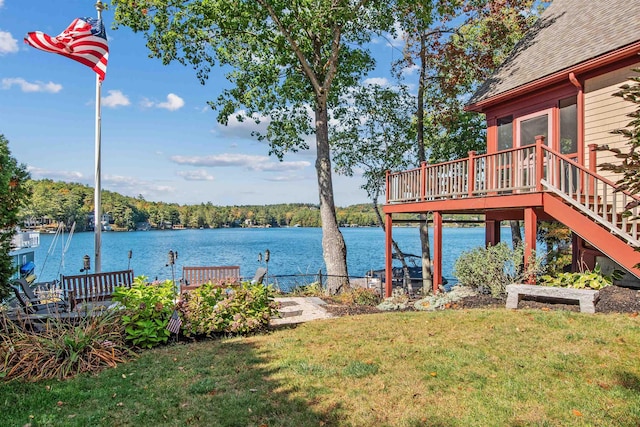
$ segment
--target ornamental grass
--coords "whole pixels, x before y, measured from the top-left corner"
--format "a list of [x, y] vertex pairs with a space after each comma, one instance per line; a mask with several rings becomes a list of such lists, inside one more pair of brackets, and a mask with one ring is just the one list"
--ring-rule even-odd
[[47, 379], [65, 379], [86, 372], [95, 373], [107, 367], [115, 367], [132, 359], [136, 354], [124, 343], [124, 329], [118, 312], [106, 309], [103, 313], [74, 319], [74, 321], [51, 318], [40, 324], [33, 324], [25, 319], [9, 320], [4, 313], [0, 315], [0, 361], [2, 365], [0, 376], [6, 380], [40, 381]]

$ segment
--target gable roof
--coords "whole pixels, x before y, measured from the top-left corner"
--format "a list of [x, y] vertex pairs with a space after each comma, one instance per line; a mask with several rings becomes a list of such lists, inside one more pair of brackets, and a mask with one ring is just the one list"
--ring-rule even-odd
[[474, 106], [496, 96], [585, 62], [635, 43], [640, 40], [640, 0], [554, 0], [543, 13], [538, 21], [516, 46], [511, 54], [481, 86], [469, 101], [469, 108], [475, 110]]

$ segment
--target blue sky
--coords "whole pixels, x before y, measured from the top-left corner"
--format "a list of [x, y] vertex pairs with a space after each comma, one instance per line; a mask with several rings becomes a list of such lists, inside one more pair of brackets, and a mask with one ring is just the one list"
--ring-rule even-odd
[[[141, 195], [147, 200], [191, 204], [211, 202], [215, 205], [294, 203], [318, 203], [314, 151], [287, 154], [283, 163], [268, 155], [268, 145], [250, 137], [253, 124], [230, 121], [227, 127], [217, 124], [216, 115], [205, 103], [214, 100], [227, 83], [220, 69], [214, 69], [205, 87], [200, 84], [191, 68], [175, 64], [163, 66], [159, 60], [148, 58], [144, 37], [125, 28], [110, 30], [114, 15], [108, 10], [103, 12], [110, 50], [106, 77], [102, 87], [102, 188], [133, 197]], [[8, 140], [11, 153], [19, 162], [27, 165], [34, 179], [46, 178], [94, 185], [95, 74], [90, 68], [62, 56], [37, 50], [25, 44], [22, 40], [28, 31], [41, 31], [52, 36], [59, 35], [76, 17], [93, 17], [97, 15], [93, 0], [38, 1], [0, 0], [0, 131]], [[367, 202], [366, 193], [360, 189], [361, 177], [347, 178], [334, 174], [334, 191], [338, 207]], [[383, 41], [374, 46], [380, 56], [379, 69], [388, 69], [392, 55], [398, 56], [400, 52]], [[384, 82], [388, 79], [384, 71], [367, 77]]]

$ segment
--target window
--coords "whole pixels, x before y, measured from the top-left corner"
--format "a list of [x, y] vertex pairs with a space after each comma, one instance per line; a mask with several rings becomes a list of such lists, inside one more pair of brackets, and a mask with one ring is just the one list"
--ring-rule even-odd
[[520, 130], [519, 137], [520, 135], [519, 145], [522, 146], [533, 145], [536, 141], [536, 136], [541, 135], [545, 136], [545, 145], [548, 145], [549, 134], [548, 130], [549, 126], [549, 118], [548, 114], [541, 115], [526, 119], [520, 121]]
[[505, 150], [513, 148], [513, 119], [512, 115], [507, 117], [497, 119], [497, 130], [498, 146], [498, 150]]
[[560, 119], [560, 145], [559, 150], [561, 154], [573, 154], [578, 152], [578, 144], [577, 109], [577, 99], [575, 96], [570, 98], [559, 101]]

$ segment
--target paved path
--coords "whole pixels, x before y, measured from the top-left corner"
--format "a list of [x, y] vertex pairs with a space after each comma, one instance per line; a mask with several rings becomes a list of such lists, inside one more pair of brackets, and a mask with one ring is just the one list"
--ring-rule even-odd
[[280, 317], [271, 319], [270, 325], [281, 325], [301, 323], [307, 321], [335, 317], [326, 311], [322, 306], [327, 304], [323, 300], [317, 297], [283, 297], [274, 299], [280, 303]]

